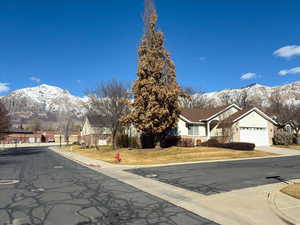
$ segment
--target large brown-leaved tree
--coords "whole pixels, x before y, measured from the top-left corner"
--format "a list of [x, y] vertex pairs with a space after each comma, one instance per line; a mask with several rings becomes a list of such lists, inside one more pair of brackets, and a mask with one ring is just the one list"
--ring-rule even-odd
[[132, 89], [132, 93], [134, 97], [134, 101], [131, 105], [131, 113], [123, 119], [125, 122], [133, 124], [138, 131], [145, 135], [152, 137], [152, 145], [155, 146], [172, 128], [176, 127], [177, 122], [180, 112], [180, 103], [179, 98], [185, 96], [183, 92], [176, 81], [175, 63], [170, 59], [170, 55], [164, 46], [164, 34], [157, 29], [157, 21], [158, 17], [153, 2], [150, 0], [145, 0], [144, 27], [145, 25], [144, 32], [138, 51], [138, 55], [139, 59], [138, 64], [137, 79], [134, 84]]

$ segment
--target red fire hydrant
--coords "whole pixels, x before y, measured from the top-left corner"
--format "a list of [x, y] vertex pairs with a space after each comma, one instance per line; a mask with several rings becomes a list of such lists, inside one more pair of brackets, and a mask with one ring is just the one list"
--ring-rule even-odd
[[121, 161], [122, 160], [119, 152], [116, 153], [114, 159], [115, 157], [116, 162], [120, 163]]

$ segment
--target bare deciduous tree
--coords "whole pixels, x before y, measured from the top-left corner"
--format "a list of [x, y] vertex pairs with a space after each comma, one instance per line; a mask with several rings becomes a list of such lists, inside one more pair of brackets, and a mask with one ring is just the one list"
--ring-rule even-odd
[[267, 110], [270, 114], [274, 116], [275, 120], [283, 127], [287, 124], [289, 124], [293, 130], [294, 134], [298, 137], [300, 130], [300, 105], [297, 105], [293, 103], [286, 104], [282, 103], [284, 102], [280, 93], [280, 89], [276, 89], [272, 94], [270, 98], [270, 104]]
[[90, 113], [97, 115], [99, 117], [99, 121], [103, 127], [110, 129], [112, 135], [113, 149], [117, 148], [116, 147], [116, 137], [117, 133], [121, 130], [122, 126], [120, 119], [129, 113], [129, 98], [130, 94], [127, 86], [119, 81], [113, 79], [109, 82], [100, 84], [93, 90], [87, 92], [87, 97], [88, 95], [90, 105], [89, 108]]
[[222, 143], [227, 143], [233, 141], [233, 136], [234, 134], [233, 127], [229, 126], [231, 127], [223, 127], [222, 130]]
[[[58, 123], [58, 129], [61, 135], [63, 135], [65, 141], [69, 144], [69, 138], [73, 130], [74, 124], [72, 117], [70, 117], [69, 113], [64, 111], [61, 111], [57, 117]], [[60, 141], [61, 143], [61, 140]]]
[[205, 96], [203, 91], [197, 91], [197, 92], [191, 87], [186, 87], [182, 89], [184, 90], [184, 93], [191, 97], [189, 98], [182, 98], [180, 99], [182, 107], [187, 108], [208, 108], [210, 107], [208, 98]]
[[230, 95], [227, 93], [222, 93], [219, 97], [222, 103], [222, 104], [227, 105], [232, 104], [233, 100], [232, 100]]
[[0, 141], [5, 135], [5, 131], [6, 133], [9, 129], [10, 125], [10, 118], [8, 114], [8, 110], [7, 112], [6, 108], [2, 102], [0, 100]]
[[253, 107], [254, 104], [253, 103], [249, 96], [249, 95], [246, 89], [243, 89], [241, 92], [237, 93], [232, 102], [233, 103], [244, 109], [247, 109]]
[[287, 121], [286, 123], [290, 125], [293, 130], [295, 135], [298, 136], [300, 131], [300, 105], [291, 104], [289, 105], [285, 105], [284, 110], [286, 114], [286, 116], [285, 116]]

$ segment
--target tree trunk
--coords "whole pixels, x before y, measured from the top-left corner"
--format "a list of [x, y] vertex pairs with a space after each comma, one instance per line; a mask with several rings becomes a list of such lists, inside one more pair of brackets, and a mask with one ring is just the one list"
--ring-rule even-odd
[[116, 149], [116, 133], [118, 132], [114, 131], [112, 133], [112, 148], [113, 150]]

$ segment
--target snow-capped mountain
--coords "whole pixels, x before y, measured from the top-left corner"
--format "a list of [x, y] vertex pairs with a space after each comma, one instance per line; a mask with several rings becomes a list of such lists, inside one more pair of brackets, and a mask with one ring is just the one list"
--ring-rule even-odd
[[[20, 89], [12, 92], [6, 96], [0, 97], [6, 106], [13, 118], [19, 124], [21, 120], [35, 119], [37, 118], [52, 121], [62, 112], [66, 112], [75, 119], [81, 119], [87, 111], [83, 105], [87, 103], [87, 99], [74, 96], [69, 91], [53, 86], [44, 84], [39, 86], [28, 88]], [[258, 101], [264, 106], [268, 106], [272, 94], [276, 93], [280, 93], [280, 97], [284, 103], [291, 103], [300, 104], [300, 82], [296, 82], [294, 83], [271, 87], [258, 84], [254, 84], [237, 89], [227, 89], [215, 92], [206, 93], [202, 96], [215, 105], [224, 104], [224, 95], [228, 99], [235, 99], [242, 93], [246, 93], [249, 99]]]
[[8, 110], [14, 118], [32, 119], [33, 118], [49, 119], [49, 117], [56, 116], [61, 113], [66, 112], [70, 115], [75, 118], [79, 118], [83, 117], [85, 113], [85, 109], [84, 105], [85, 99], [72, 95], [69, 91], [61, 89], [61, 88], [44, 84], [34, 87], [21, 89], [14, 91], [7, 95], [0, 98], [2, 99]]
[[296, 82], [288, 84], [279, 86], [275, 86], [271, 87], [263, 85], [257, 84], [252, 84], [248, 86], [237, 89], [227, 89], [215, 92], [205, 93], [203, 96], [216, 104], [220, 104], [224, 101], [225, 97], [231, 99], [236, 99], [239, 95], [243, 94], [243, 93], [247, 95], [248, 99], [261, 103], [262, 106], [268, 106], [272, 95], [274, 96], [275, 93], [279, 93], [280, 98], [284, 104], [289, 104], [293, 103], [296, 104], [300, 104], [300, 82]]

